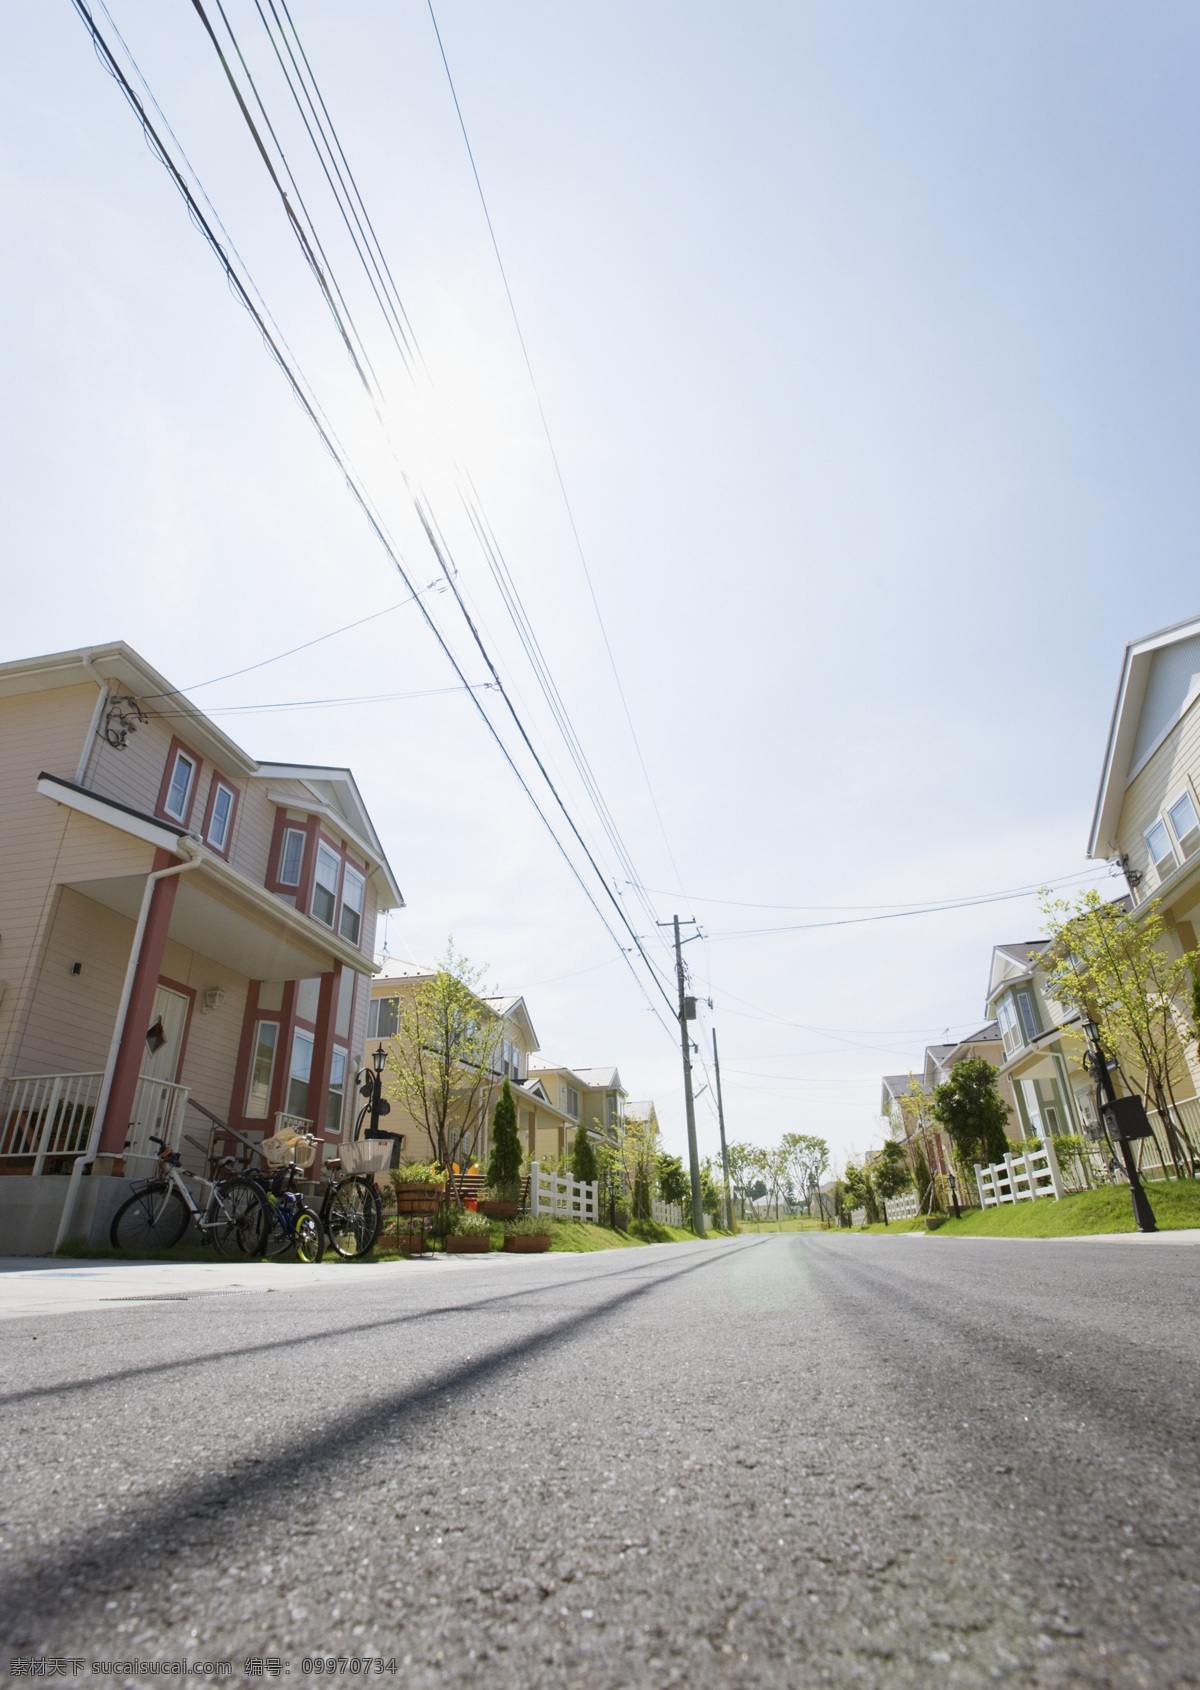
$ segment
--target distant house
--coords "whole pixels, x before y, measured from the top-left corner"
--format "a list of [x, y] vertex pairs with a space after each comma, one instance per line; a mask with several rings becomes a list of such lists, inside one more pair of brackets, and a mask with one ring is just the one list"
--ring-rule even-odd
[[50, 1247], [63, 1194], [61, 1177], [85, 1151], [98, 1154], [83, 1214], [104, 1206], [96, 1183], [116, 1168], [146, 1174], [153, 1166], [152, 1134], [178, 1144], [185, 1125], [203, 1140], [214, 1116], [257, 1139], [287, 1120], [312, 1131], [323, 1144], [341, 1137], [348, 1115], [348, 1093], [363, 1052], [377, 912], [403, 903], [391, 869], [349, 769], [257, 762], [126, 644], [115, 644], [0, 665], [0, 1174], [27, 1176], [0, 1184], [0, 1250]]

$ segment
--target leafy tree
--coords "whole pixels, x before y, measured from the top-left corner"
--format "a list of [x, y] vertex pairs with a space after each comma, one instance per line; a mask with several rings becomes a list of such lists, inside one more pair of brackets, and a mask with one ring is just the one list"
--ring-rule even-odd
[[727, 1157], [731, 1184], [734, 1196], [741, 1204], [744, 1216], [746, 1202], [749, 1197], [751, 1186], [754, 1182], [753, 1162], [755, 1154], [753, 1147], [743, 1142], [727, 1144]]
[[872, 1167], [872, 1177], [875, 1189], [881, 1199], [882, 1218], [887, 1225], [886, 1202], [912, 1185], [912, 1175], [901, 1147], [896, 1140], [888, 1137], [874, 1159]]
[[867, 1166], [852, 1160], [847, 1163], [842, 1178], [842, 1184], [852, 1209], [864, 1208], [867, 1224], [875, 1224], [879, 1218], [877, 1199], [870, 1172]]
[[506, 1076], [493, 1114], [491, 1151], [486, 1176], [488, 1186], [507, 1195], [519, 1191], [522, 1157], [522, 1149], [518, 1134], [516, 1105], [512, 1095], [509, 1080]]
[[829, 1150], [827, 1142], [820, 1137], [797, 1133], [786, 1133], [781, 1140], [781, 1149], [785, 1151], [787, 1175], [793, 1182], [798, 1192], [803, 1193], [803, 1200], [810, 1215], [814, 1196], [820, 1203], [819, 1190], [822, 1177], [829, 1169]]
[[428, 1136], [433, 1160], [447, 1171], [456, 1163], [466, 1166], [486, 1113], [497, 1074], [496, 1053], [501, 1023], [477, 991], [484, 972], [454, 953], [452, 940], [434, 975], [417, 981], [400, 999], [397, 1031], [389, 1046], [390, 1091]]
[[1189, 1001], [1198, 1009], [1196, 975], [1200, 952], [1170, 958], [1167, 948], [1168, 927], [1156, 900], [1135, 915], [1126, 909], [1124, 900], [1106, 901], [1090, 890], [1074, 903], [1044, 895], [1041, 902], [1052, 942], [1042, 958], [1049, 990], [1061, 1005], [1096, 1021], [1106, 1054], [1116, 1057], [1122, 1068], [1140, 1072], [1162, 1123], [1178, 1178], [1197, 1170], [1196, 1152], [1178, 1116], [1173, 1086], [1186, 1072], [1187, 1049], [1197, 1031], [1185, 1021], [1181, 1003]]
[[1011, 1111], [999, 1092], [997, 1084], [998, 1069], [981, 1057], [955, 1063], [948, 1079], [934, 1089], [929, 1112], [950, 1137], [963, 1179], [967, 1181], [975, 1163], [987, 1165], [1001, 1161], [1008, 1149], [1006, 1122]]
[[690, 1176], [683, 1166], [681, 1158], [661, 1153], [657, 1159], [658, 1196], [664, 1203], [675, 1204], [685, 1207], [690, 1203]]
[[581, 1124], [576, 1130], [573, 1147], [572, 1162], [572, 1172], [574, 1179], [585, 1184], [598, 1180], [598, 1170], [596, 1154], [588, 1130]]
[[[709, 1217], [715, 1229], [724, 1226], [724, 1194], [719, 1179], [723, 1180], [719, 1167], [712, 1159], [706, 1159], [700, 1164], [702, 1209]], [[687, 1185], [690, 1193], [690, 1179]]]

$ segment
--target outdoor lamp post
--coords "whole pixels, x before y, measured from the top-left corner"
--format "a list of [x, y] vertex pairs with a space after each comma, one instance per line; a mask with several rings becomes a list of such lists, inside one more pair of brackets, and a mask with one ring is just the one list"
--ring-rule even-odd
[[1129, 1140], [1122, 1128], [1120, 1114], [1116, 1108], [1118, 1100], [1106, 1056], [1100, 1043], [1100, 1028], [1089, 1016], [1084, 1019], [1082, 1028], [1090, 1048], [1088, 1065], [1102, 1092], [1107, 1108], [1100, 1117], [1116, 1124], [1115, 1136], [1129, 1181], [1135, 1221], [1139, 1231], [1150, 1233], [1158, 1231], [1157, 1224], [1141, 1181]]
[[373, 1072], [367, 1075], [367, 1082], [370, 1088], [369, 1106], [370, 1112], [370, 1123], [364, 1136], [370, 1138], [385, 1136], [379, 1128], [379, 1120], [381, 1116], [390, 1113], [390, 1105], [382, 1096], [382, 1078], [386, 1060], [386, 1051], [381, 1043], [372, 1055]]
[[955, 1174], [951, 1171], [948, 1175], [948, 1180], [954, 1217], [956, 1219], [961, 1218], [961, 1213], [957, 1188], [957, 1182]]

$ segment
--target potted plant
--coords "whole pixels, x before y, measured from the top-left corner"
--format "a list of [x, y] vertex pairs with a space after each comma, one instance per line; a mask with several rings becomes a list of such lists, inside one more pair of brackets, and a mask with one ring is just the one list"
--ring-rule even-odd
[[398, 1217], [415, 1215], [430, 1216], [437, 1214], [440, 1199], [446, 1188], [446, 1180], [443, 1171], [435, 1165], [410, 1162], [392, 1171], [390, 1178], [395, 1195], [395, 1202]]
[[546, 1216], [525, 1216], [505, 1221], [504, 1226], [504, 1251], [509, 1252], [531, 1253], [548, 1251], [551, 1247], [553, 1222]]
[[445, 1249], [448, 1253], [483, 1252], [490, 1250], [490, 1228], [486, 1217], [465, 1209], [451, 1211], [443, 1220], [441, 1227]]
[[507, 1076], [493, 1115], [492, 1132], [492, 1145], [485, 1186], [480, 1192], [477, 1206], [480, 1213], [497, 1219], [515, 1218], [519, 1213], [522, 1153], [517, 1125], [517, 1111]]

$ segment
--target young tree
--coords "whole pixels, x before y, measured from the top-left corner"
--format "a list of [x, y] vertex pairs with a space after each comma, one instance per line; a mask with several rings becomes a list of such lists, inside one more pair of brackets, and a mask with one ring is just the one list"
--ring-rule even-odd
[[572, 1162], [572, 1173], [575, 1180], [582, 1183], [590, 1183], [597, 1180], [599, 1176], [596, 1153], [586, 1127], [580, 1125], [576, 1130], [573, 1147]]
[[621, 1124], [615, 1151], [615, 1175], [623, 1190], [631, 1194], [634, 1219], [650, 1219], [651, 1193], [657, 1181], [657, 1164], [659, 1145], [657, 1124], [653, 1119], [626, 1115]]
[[797, 1133], [789, 1133], [782, 1136], [781, 1147], [786, 1153], [787, 1176], [794, 1184], [810, 1214], [814, 1197], [820, 1202], [819, 1192], [821, 1180], [829, 1167], [829, 1149], [826, 1140], [815, 1136]]
[[[709, 1217], [714, 1229], [721, 1229], [724, 1224], [724, 1212], [723, 1177], [719, 1164], [707, 1157], [701, 1164], [701, 1195], [703, 1212]], [[688, 1187], [690, 1193], [690, 1181]]]
[[501, 1094], [496, 1104], [493, 1116], [491, 1152], [486, 1176], [488, 1186], [507, 1197], [520, 1192], [522, 1149], [518, 1134], [516, 1105], [512, 1096], [509, 1079], [505, 1077]]
[[863, 1207], [867, 1224], [875, 1224], [879, 1218], [878, 1205], [870, 1171], [865, 1164], [851, 1160], [846, 1165], [842, 1178], [842, 1184], [852, 1209]]
[[887, 1138], [874, 1160], [872, 1168], [873, 1183], [880, 1198], [884, 1225], [888, 1224], [886, 1202], [912, 1185], [912, 1176], [902, 1149], [895, 1139]]
[[398, 1028], [389, 1050], [390, 1093], [427, 1133], [434, 1161], [448, 1172], [455, 1163], [466, 1165], [488, 1105], [496, 1076], [496, 1050], [501, 1024], [477, 991], [484, 970], [473, 968], [465, 957], [455, 955], [451, 940], [435, 974], [420, 981], [400, 999]]
[[1107, 901], [1091, 890], [1074, 903], [1044, 895], [1041, 903], [1052, 943], [1042, 957], [1049, 991], [1067, 1009], [1080, 1011], [1098, 1024], [1102, 1046], [1126, 1070], [1140, 1072], [1164, 1128], [1177, 1178], [1197, 1172], [1197, 1153], [1177, 1115], [1173, 1085], [1186, 1071], [1187, 1048], [1196, 1033], [1182, 1012], [1189, 999], [1193, 1000], [1200, 953], [1192, 952], [1173, 959], [1167, 953], [1167, 926], [1156, 901], [1135, 915], [1126, 909], [1123, 900]]
[[977, 1162], [986, 1165], [1002, 1161], [1009, 1146], [1005, 1126], [1010, 1110], [1000, 1094], [997, 1085], [998, 1069], [981, 1057], [955, 1063], [948, 1079], [934, 1089], [929, 1112], [950, 1137], [962, 1179], [970, 1189], [972, 1169]]
[[741, 1203], [743, 1218], [745, 1214], [745, 1204], [755, 1177], [753, 1170], [754, 1148], [743, 1142], [727, 1144], [727, 1153], [730, 1181], [735, 1199]]
[[683, 1209], [690, 1203], [690, 1178], [679, 1157], [661, 1154], [657, 1158], [658, 1197], [665, 1203], [678, 1205]]

